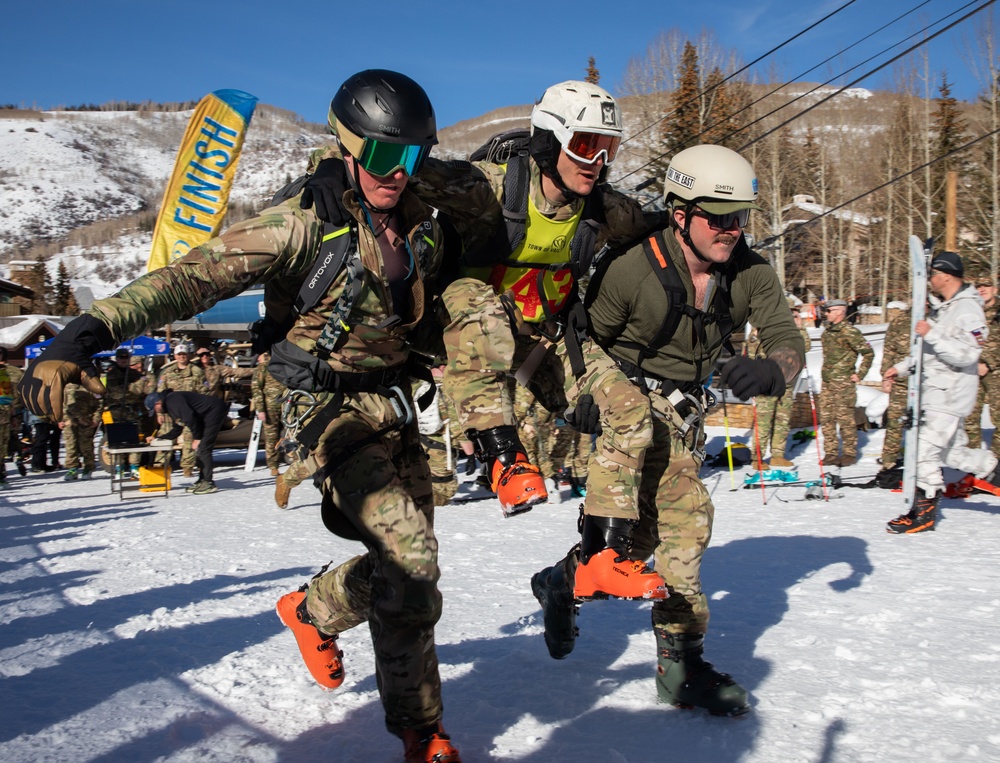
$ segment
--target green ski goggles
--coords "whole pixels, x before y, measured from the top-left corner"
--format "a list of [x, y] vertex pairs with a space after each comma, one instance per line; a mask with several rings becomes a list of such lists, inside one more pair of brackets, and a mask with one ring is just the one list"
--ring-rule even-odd
[[388, 177], [401, 168], [408, 176], [413, 176], [420, 169], [430, 152], [432, 146], [391, 143], [371, 138], [357, 136], [339, 124], [337, 134], [344, 147], [365, 171], [379, 177]]

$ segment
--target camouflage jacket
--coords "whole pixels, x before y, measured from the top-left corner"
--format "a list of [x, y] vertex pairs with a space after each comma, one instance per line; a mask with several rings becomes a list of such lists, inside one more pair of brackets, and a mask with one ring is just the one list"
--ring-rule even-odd
[[0, 362], [0, 425], [10, 424], [13, 417], [20, 409], [19, 399], [14, 394], [14, 390], [23, 376], [21, 369]]
[[883, 341], [883, 355], [880, 370], [883, 375], [893, 366], [909, 355], [911, 336], [911, 315], [907, 312], [902, 312], [890, 321]]
[[259, 412], [266, 410], [266, 401], [275, 401], [287, 392], [287, 388], [271, 374], [267, 370], [267, 363], [260, 363], [253, 368], [253, 374], [251, 378], [252, 410]]
[[[312, 209], [300, 210], [297, 196], [250, 219], [241, 222], [162, 269], [144, 275], [112, 297], [95, 302], [89, 312], [109, 326], [116, 339], [137, 336], [151, 326], [158, 326], [195, 314], [258, 283], [266, 283], [265, 302], [269, 315], [280, 321], [288, 316], [302, 281], [309, 275], [319, 253], [324, 225]], [[431, 209], [407, 190], [403, 193], [393, 215], [407, 237], [412, 252], [425, 252], [425, 257], [416, 256], [413, 274], [407, 283], [410, 306], [394, 307], [380, 249], [352, 190], [348, 190], [342, 200], [357, 224], [362, 286], [349, 317], [350, 331], [343, 332], [327, 362], [335, 372], [359, 372], [394, 366], [405, 362], [414, 347], [435, 355], [441, 352], [441, 329], [430, 306], [436, 289], [425, 284], [441, 270], [444, 253], [441, 231]], [[347, 276], [341, 271], [319, 303], [295, 321], [286, 338], [305, 352], [315, 354], [316, 341], [341, 296]], [[401, 320], [390, 320], [399, 313], [404, 314]]]
[[114, 363], [109, 369], [105, 378], [106, 393], [103, 399], [105, 409], [109, 410], [123, 408], [129, 408], [140, 409], [145, 395], [146, 381], [145, 376], [137, 370], [127, 367], [123, 369]]
[[162, 392], [166, 389], [177, 391], [195, 392], [207, 394], [208, 386], [204, 372], [199, 365], [191, 363], [182, 370], [175, 361], [163, 366], [159, 373], [157, 381], [157, 391]]
[[211, 364], [201, 366], [206, 382], [206, 393], [214, 397], [222, 398], [225, 395], [222, 389], [223, 381], [223, 370], [219, 365]]
[[[857, 373], [859, 379], [863, 379], [871, 367], [874, 357], [874, 351], [859, 330], [845, 320], [835, 324], [827, 324], [821, 339], [823, 352], [822, 379], [823, 383], [842, 381], [850, 378], [852, 374]], [[861, 360], [860, 366], [856, 368], [859, 356]]]
[[1000, 367], [1000, 299], [997, 299], [993, 306], [984, 308], [989, 334], [980, 357], [980, 362], [985, 363], [991, 374]]
[[[655, 357], [643, 358], [638, 347], [649, 347], [661, 328], [664, 316], [670, 308], [669, 299], [641, 244], [612, 260], [594, 276], [588, 291], [590, 327], [595, 339], [613, 356], [641, 366], [644, 372], [657, 378], [678, 381], [705, 382], [723, 349], [723, 337], [717, 322], [706, 325], [704, 343], [697, 338], [692, 319], [684, 314], [670, 341], [658, 348]], [[730, 314], [736, 327], [749, 321], [758, 328], [763, 352], [767, 356], [779, 348], [793, 348], [803, 365], [805, 352], [803, 341], [785, 300], [781, 284], [771, 266], [741, 240], [726, 267], [730, 278]], [[682, 249], [670, 230], [656, 234], [676, 267], [687, 290], [687, 304], [695, 308], [695, 291]]]
[[67, 424], [71, 424], [79, 426], [94, 426], [97, 422], [97, 414], [101, 408], [101, 401], [79, 384], [70, 383], [64, 388], [63, 403], [63, 421]]

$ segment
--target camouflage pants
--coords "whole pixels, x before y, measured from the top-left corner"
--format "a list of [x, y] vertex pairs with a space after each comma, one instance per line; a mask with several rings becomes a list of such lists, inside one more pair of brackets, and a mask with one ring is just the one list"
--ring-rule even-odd
[[854, 414], [857, 397], [856, 384], [849, 379], [824, 382], [820, 402], [822, 420], [821, 421], [824, 444], [824, 461], [838, 456], [838, 430], [844, 458], [855, 458], [857, 454], [858, 435]]
[[421, 435], [421, 443], [427, 456], [433, 488], [434, 506], [443, 506], [448, 504], [457, 491], [458, 483], [455, 467], [454, 450], [451, 446], [450, 437], [445, 436], [447, 428], [443, 427], [440, 432], [429, 435]]
[[[565, 341], [543, 345], [544, 353], [526, 385], [534, 396], [547, 410], [561, 413], [581, 396], [589, 393], [599, 407], [602, 432], [588, 461], [588, 486], [584, 509], [587, 514], [625, 518], [637, 518], [637, 496], [643, 453], [653, 437], [648, 399], [633, 385], [604, 351], [589, 339], [580, 346], [587, 369], [578, 379], [573, 375]], [[445, 391], [454, 401], [463, 429], [484, 430], [503, 425], [516, 425], [512, 402], [506, 382], [507, 375], [516, 372], [542, 342], [537, 336], [513, 331], [502, 303], [487, 284], [472, 279], [459, 279], [446, 289], [442, 298], [449, 317], [445, 332], [448, 361], [443, 380]]]
[[280, 462], [280, 454], [277, 446], [281, 436], [282, 404], [277, 399], [265, 398], [264, 405], [265, 418], [263, 423], [262, 432], [265, 447], [266, 465], [271, 469], [277, 469]]
[[907, 380], [896, 380], [892, 385], [889, 394], [889, 402], [884, 418], [884, 426], [885, 430], [881, 458], [883, 467], [887, 468], [892, 466], [902, 458], [903, 422], [907, 405]]
[[655, 569], [666, 581], [670, 598], [655, 601], [652, 608], [652, 624], [673, 633], [703, 634], [707, 631], [709, 612], [707, 600], [702, 589], [700, 571], [702, 559], [711, 539], [714, 516], [714, 506], [707, 490], [698, 475], [701, 464], [692, 451], [692, 444], [680, 436], [681, 418], [664, 397], [652, 394], [654, 440], [645, 456], [639, 497], [640, 525], [634, 534], [633, 558], [644, 559], [653, 554], [655, 561]]
[[11, 434], [11, 423], [8, 417], [7, 421], [0, 422], [0, 464], [5, 463], [9, 453], [9, 449]]
[[918, 439], [918, 452], [916, 470], [916, 484], [927, 496], [944, 489], [942, 465], [975, 474], [978, 478], [985, 478], [997, 465], [997, 457], [987, 451], [967, 447], [968, 440], [959, 417], [937, 411], [925, 411], [921, 417]]
[[784, 457], [792, 412], [795, 400], [795, 394], [790, 389], [781, 397], [757, 397], [759, 439], [762, 459], [768, 448], [772, 457]]
[[1000, 434], [996, 431], [1000, 421], [1000, 381], [992, 371], [985, 376], [981, 377], [974, 409], [965, 420], [965, 430], [971, 447], [982, 447], [982, 440], [981, 416], [984, 405], [989, 405], [990, 416], [995, 428], [990, 450], [1000, 458]]
[[67, 469], [77, 469], [82, 465], [83, 470], [89, 472], [93, 471], [96, 465], [94, 441], [97, 428], [96, 422], [85, 425], [74, 423], [68, 423], [63, 430], [63, 439], [65, 448], [64, 465]]
[[[308, 585], [307, 609], [315, 625], [325, 633], [336, 634], [368, 621], [374, 649], [377, 682], [389, 731], [428, 726], [442, 718], [441, 688], [434, 642], [434, 627], [441, 614], [441, 596], [439, 592], [438, 543], [433, 530], [433, 500], [430, 475], [415, 423], [377, 436], [377, 432], [397, 421], [389, 400], [377, 395], [363, 393], [347, 397], [339, 415], [327, 426], [313, 454], [325, 479], [322, 486], [324, 522], [338, 534], [362, 540], [368, 552], [316, 576]], [[330, 395], [317, 395], [323, 404]]]

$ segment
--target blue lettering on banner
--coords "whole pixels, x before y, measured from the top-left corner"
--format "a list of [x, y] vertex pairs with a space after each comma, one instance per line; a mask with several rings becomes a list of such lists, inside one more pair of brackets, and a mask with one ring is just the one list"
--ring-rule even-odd
[[185, 177], [193, 183], [182, 186], [182, 191], [197, 197], [208, 202], [220, 202], [218, 194], [210, 192], [221, 192], [221, 185], [200, 179], [191, 172], [188, 172]]
[[[234, 139], [238, 137], [238, 132], [206, 116], [200, 131], [207, 139], [196, 142], [194, 152], [200, 161], [193, 160], [189, 162], [189, 170], [184, 177], [191, 182], [182, 186], [179, 201], [178, 203], [196, 212], [187, 212], [179, 207], [175, 208], [174, 217], [175, 222], [198, 230], [211, 232], [214, 228], [199, 221], [197, 211], [213, 217], [219, 213], [221, 185], [205, 178], [224, 180], [224, 174], [213, 167], [223, 169], [227, 167], [233, 159], [230, 150], [236, 146]], [[215, 204], [215, 207], [208, 206], [194, 199]], [[209, 148], [213, 143], [227, 148]]]
[[180, 208], [175, 208], [174, 217], [174, 222], [199, 230], [208, 232], [212, 232], [212, 226], [197, 222], [197, 215], [192, 215], [189, 217], [181, 217], [182, 211]]

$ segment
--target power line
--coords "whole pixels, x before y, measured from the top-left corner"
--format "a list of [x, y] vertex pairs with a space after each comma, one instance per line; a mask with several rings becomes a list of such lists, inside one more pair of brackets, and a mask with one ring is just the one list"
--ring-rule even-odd
[[[824, 82], [801, 94], [725, 136], [722, 140], [744, 131], [766, 118], [812, 94], [841, 77], [860, 68], [895, 47], [917, 36], [974, 4], [979, 0], [972, 0], [964, 6], [925, 26], [921, 29], [886, 47], [864, 60]], [[729, 115], [710, 125], [693, 137], [698, 138], [727, 121], [780, 91], [784, 87], [800, 79], [813, 70], [826, 63], [885, 29], [926, 4], [931, 0], [926, 1], [896, 18], [808, 70]]]
[[[996, 2], [996, 0], [988, 0], [983, 4], [944, 27], [875, 68], [865, 73], [850, 83], [841, 87], [826, 97], [778, 125], [774, 128], [757, 137], [738, 149], [740, 152], [785, 126], [795, 120], [801, 117], [840, 94], [871, 76], [887, 66], [904, 57], [913, 51], [922, 46], [989, 6]], [[734, 130], [722, 137], [718, 142], [721, 143], [732, 136], [744, 131], [761, 120], [796, 101], [808, 94], [808, 93], [799, 96], [783, 106], [770, 112], [765, 116], [753, 121], [742, 127]], [[666, 156], [670, 152], [664, 152], [659, 154], [637, 168], [617, 178], [616, 182], [621, 182], [632, 175], [640, 172]], [[937, 21], [929, 25], [925, 29], [929, 28], [942, 21], [958, 11], [953, 11]], [[969, 7], [968, 6], [979, 0], [974, 0], [961, 8]], [[858, 67], [856, 66], [846, 71], [851, 71]], [[910, 39], [913, 35], [903, 39]], [[702, 94], [707, 94], [711, 89]], [[889, 46], [888, 49], [895, 46]]]
[[732, 79], [792, 42], [796, 39], [832, 17], [858, 0], [849, 0], [833, 11], [768, 51], [702, 92], [698, 94], [688, 101], [679, 105], [672, 111], [622, 141], [625, 143], [646, 132], [667, 119], [682, 107], [694, 102], [699, 98], [710, 93]]
[[811, 219], [798, 223], [782, 232], [769, 237], [756, 244], [754, 248], [765, 248], [775, 241], [792, 234], [796, 234], [804, 228], [833, 213], [853, 204], [861, 199], [873, 194], [959, 152], [963, 151], [1000, 132], [1000, 127], [952, 150], [904, 173], [895, 177], [836, 206], [831, 208]]
[[[915, 44], [851, 82], [841, 87], [816, 103], [740, 147], [737, 151], [742, 151], [782, 128], [796, 119], [800, 118], [814, 109], [859, 83], [922, 46], [996, 2], [996, 0], [987, 0], [984, 4], [973, 10], [939, 30], [920, 42]], [[724, 137], [729, 137], [743, 130], [738, 130]]]

